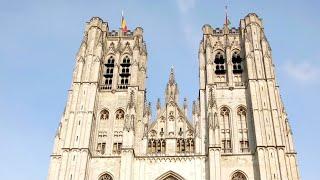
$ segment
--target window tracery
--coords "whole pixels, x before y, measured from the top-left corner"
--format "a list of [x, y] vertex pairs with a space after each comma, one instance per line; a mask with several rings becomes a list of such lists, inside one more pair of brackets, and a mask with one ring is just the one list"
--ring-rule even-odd
[[148, 152], [151, 153], [165, 153], [166, 149], [166, 140], [161, 138], [162, 139], [156, 139], [152, 138], [148, 140]]
[[101, 180], [113, 180], [113, 179], [109, 174], [105, 174], [103, 175], [98, 179]]
[[240, 151], [243, 152], [249, 152], [249, 148], [248, 131], [248, 127], [246, 115], [246, 109], [242, 106], [237, 109], [238, 123], [240, 124], [238, 125], [239, 129], [240, 145]]
[[225, 58], [223, 53], [220, 51], [216, 53], [214, 61], [215, 65], [215, 73], [219, 75], [220, 74], [225, 74], [226, 72]]
[[179, 138], [178, 140], [177, 138], [176, 145], [177, 146], [176, 149], [177, 153], [193, 153], [194, 151], [194, 142], [193, 138], [186, 138], [188, 139]]
[[98, 143], [97, 146], [97, 152], [103, 155], [104, 153], [105, 155], [105, 151], [106, 143], [104, 142], [102, 143]]
[[124, 114], [125, 114], [123, 110], [121, 109], [120, 109], [116, 111], [116, 120], [123, 120], [124, 118]]
[[231, 180], [247, 180], [246, 176], [242, 173], [241, 172], [237, 172], [233, 174]]
[[123, 142], [114, 142], [113, 145], [113, 153], [116, 154], [120, 154], [121, 153], [122, 143]]
[[110, 56], [106, 64], [105, 63], [106, 70], [104, 75], [105, 79], [105, 86], [106, 84], [105, 88], [107, 89], [111, 89], [112, 85], [113, 72], [114, 68], [114, 63], [115, 61], [113, 56]]
[[231, 131], [230, 126], [230, 110], [226, 107], [222, 107], [220, 112], [221, 118], [221, 142], [222, 152], [225, 153], [231, 153], [232, 151]]
[[232, 56], [233, 69], [233, 73], [242, 73], [243, 70], [242, 65], [242, 57], [241, 59], [239, 51], [235, 51]]
[[120, 74], [120, 85], [117, 87], [120, 89], [127, 89], [129, 84], [130, 76], [131, 75], [130, 72], [130, 68], [131, 64], [130, 59], [128, 56], [125, 56], [123, 59], [121, 65], [120, 63], [121, 69], [119, 76]]
[[108, 111], [104, 109], [104, 110], [101, 111], [100, 116], [100, 120], [108, 120], [109, 118], [109, 112]]

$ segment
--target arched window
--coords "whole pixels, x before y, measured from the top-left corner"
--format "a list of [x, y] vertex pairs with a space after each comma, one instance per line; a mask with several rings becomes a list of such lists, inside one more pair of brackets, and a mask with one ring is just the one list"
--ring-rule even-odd
[[108, 174], [106, 174], [102, 175], [99, 179], [100, 180], [113, 180], [112, 176]]
[[156, 152], [157, 153], [165, 153], [165, 148], [166, 144], [165, 139], [159, 139], [155, 141], [157, 142], [157, 143]]
[[120, 109], [116, 111], [116, 120], [123, 120], [124, 118], [124, 114], [125, 114], [123, 110], [121, 109]]
[[222, 107], [220, 112], [221, 118], [221, 140], [222, 152], [225, 153], [231, 153], [232, 151], [231, 136], [230, 119], [230, 110], [226, 107]]
[[121, 152], [122, 146], [122, 142], [114, 142], [113, 145], [113, 153], [116, 154], [120, 154]]
[[[156, 153], [157, 152], [157, 142], [160, 143], [155, 139], [152, 138], [148, 140], [148, 152], [151, 153]], [[159, 150], [160, 148], [161, 150], [161, 144], [159, 145], [158, 143], [158, 146], [160, 146]]]
[[187, 140], [186, 138], [186, 152], [193, 153], [194, 151], [194, 140], [192, 138], [188, 138]]
[[183, 139], [177, 139], [176, 142], [176, 149], [177, 153], [181, 153], [182, 149], [182, 147], [183, 141], [182, 143]]
[[238, 122], [239, 131], [240, 147], [240, 151], [243, 152], [249, 152], [249, 148], [248, 131], [248, 127], [246, 115], [246, 109], [242, 106], [237, 109], [237, 116], [239, 121]]
[[246, 176], [242, 173], [241, 172], [237, 172], [233, 174], [231, 180], [247, 180]]
[[100, 116], [100, 120], [108, 120], [109, 118], [109, 112], [108, 111], [104, 109], [104, 110], [101, 111]]
[[105, 86], [106, 84], [105, 88], [107, 89], [111, 89], [112, 85], [113, 72], [114, 68], [114, 63], [115, 61], [113, 56], [110, 56], [106, 64], [105, 63], [106, 69], [106, 71], [104, 75], [105, 79]]
[[176, 144], [176, 152], [179, 153], [185, 153], [185, 152], [189, 153], [194, 151], [194, 144], [193, 139], [189, 138], [191, 139], [186, 139], [180, 138], [175, 141], [177, 141]]
[[97, 144], [97, 152], [103, 155], [105, 153], [106, 143], [105, 142], [101, 142]]
[[216, 69], [215, 67], [215, 73], [218, 74], [225, 74], [226, 72], [225, 58], [222, 52], [220, 52], [220, 51], [216, 53], [214, 61]]
[[130, 72], [130, 68], [131, 64], [130, 59], [128, 56], [125, 56], [122, 61], [121, 66], [120, 75], [119, 73], [120, 77], [120, 85], [117, 87], [120, 89], [127, 89], [129, 84], [130, 74], [131, 76]]
[[235, 51], [232, 56], [233, 69], [233, 73], [242, 73], [243, 70], [242, 65], [242, 59], [241, 59], [239, 51]]

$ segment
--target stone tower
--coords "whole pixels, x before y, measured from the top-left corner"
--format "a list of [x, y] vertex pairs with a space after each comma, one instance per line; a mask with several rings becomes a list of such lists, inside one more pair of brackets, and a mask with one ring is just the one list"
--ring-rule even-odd
[[288, 180], [298, 180], [299, 176], [291, 130], [275, 78], [270, 46], [265, 36], [261, 19], [255, 14], [251, 13], [241, 20], [239, 28], [230, 28], [225, 24], [222, 29], [213, 28], [209, 25], [202, 26], [203, 34], [199, 50], [199, 98], [193, 102], [192, 116], [188, 118], [188, 105], [186, 97], [183, 104], [179, 104], [179, 90], [173, 69], [170, 71], [163, 104], [159, 98], [156, 105], [156, 114], [152, 116], [151, 104], [147, 103], [145, 86], [147, 65], [147, 54], [142, 28], [137, 28], [133, 31], [109, 30], [108, 24], [96, 16], [87, 23], [83, 40], [76, 58], [76, 63], [65, 109], [56, 134], [48, 175], [48, 180], [194, 180], [271, 180], [275, 179]]

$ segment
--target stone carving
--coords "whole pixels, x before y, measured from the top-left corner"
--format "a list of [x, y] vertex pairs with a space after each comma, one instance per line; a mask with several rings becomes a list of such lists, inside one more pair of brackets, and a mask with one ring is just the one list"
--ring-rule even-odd
[[134, 115], [131, 115], [131, 116], [127, 114], [125, 119], [124, 130], [125, 130], [129, 131], [134, 129], [134, 122], [135, 118]]

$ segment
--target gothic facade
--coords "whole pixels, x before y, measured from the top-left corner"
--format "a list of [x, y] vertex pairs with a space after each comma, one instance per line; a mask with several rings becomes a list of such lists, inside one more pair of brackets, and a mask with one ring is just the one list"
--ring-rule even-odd
[[240, 20], [239, 28], [230, 28], [225, 24], [223, 28], [213, 28], [209, 25], [203, 25], [203, 35], [199, 48], [199, 97], [193, 102], [192, 117], [188, 117], [188, 109], [186, 99], [183, 104], [179, 104], [179, 92], [173, 69], [171, 69], [165, 93], [164, 102], [157, 101], [155, 115], [151, 116], [151, 106], [146, 99], [147, 50], [143, 35], [143, 29], [139, 27], [132, 31], [123, 32], [109, 29], [108, 24], [96, 16], [87, 23], [83, 40], [76, 58], [76, 63], [65, 109], [55, 136], [53, 152], [51, 156], [48, 179], [53, 180], [245, 180], [299, 180], [299, 176], [292, 134], [289, 123], [276, 81], [270, 46], [265, 36], [262, 21], [256, 14], [251, 13]]

